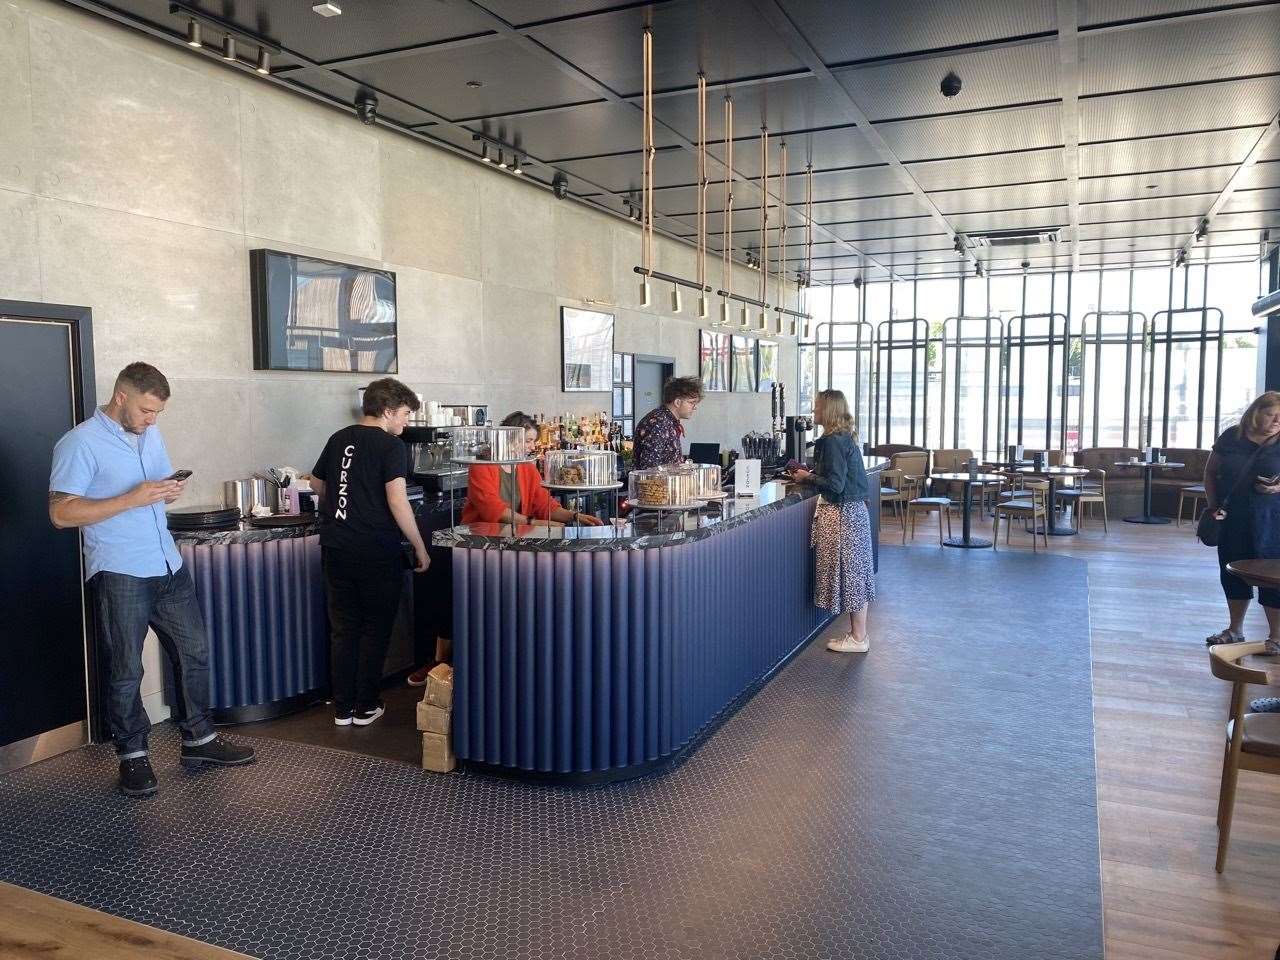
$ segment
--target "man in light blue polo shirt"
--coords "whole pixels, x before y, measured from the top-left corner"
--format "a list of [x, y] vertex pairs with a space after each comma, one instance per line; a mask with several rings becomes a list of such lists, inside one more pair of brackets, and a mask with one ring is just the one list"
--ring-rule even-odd
[[185, 481], [176, 478], [156, 422], [171, 393], [166, 377], [151, 364], [131, 363], [117, 377], [110, 402], [61, 438], [55, 447], [50, 480], [49, 513], [56, 528], [81, 527], [84, 546], [86, 576], [93, 592], [98, 632], [106, 657], [108, 673], [106, 713], [120, 761], [120, 790], [130, 796], [148, 796], [158, 789], [147, 746], [150, 723], [141, 699], [142, 649], [150, 625], [175, 666], [176, 701], [173, 713], [183, 734], [182, 761], [187, 766], [244, 764], [254, 761], [254, 750], [225, 741], [215, 733], [209, 714], [208, 644], [192, 581], [168, 529], [164, 507], [181, 497]]

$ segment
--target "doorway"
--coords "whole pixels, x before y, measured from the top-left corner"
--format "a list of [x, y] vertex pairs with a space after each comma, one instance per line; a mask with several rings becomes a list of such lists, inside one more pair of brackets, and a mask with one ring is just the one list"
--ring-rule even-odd
[[62, 435], [88, 416], [95, 402], [90, 309], [80, 307], [0, 301], [0, 487], [6, 491], [0, 506], [0, 571], [0, 608], [7, 612], [0, 624], [0, 773], [88, 743], [96, 729], [90, 705], [95, 700], [92, 626], [86, 601], [79, 530], [55, 530], [48, 518], [48, 479], [54, 445]]
[[636, 355], [634, 370], [634, 415], [636, 423], [660, 404], [663, 384], [674, 375], [674, 359], [668, 358]]

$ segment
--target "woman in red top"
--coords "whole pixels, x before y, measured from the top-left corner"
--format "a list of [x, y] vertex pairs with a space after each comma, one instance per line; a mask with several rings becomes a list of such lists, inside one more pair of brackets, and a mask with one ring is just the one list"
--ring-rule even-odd
[[[480, 522], [527, 524], [535, 521], [558, 527], [568, 524], [599, 526], [603, 522], [591, 514], [579, 514], [565, 509], [546, 490], [536, 467], [530, 462], [513, 467], [506, 465], [474, 465], [469, 468], [468, 493], [460, 521], [465, 524]], [[524, 426], [530, 447], [536, 442], [538, 435], [536, 421], [517, 410], [502, 421], [503, 427]]]

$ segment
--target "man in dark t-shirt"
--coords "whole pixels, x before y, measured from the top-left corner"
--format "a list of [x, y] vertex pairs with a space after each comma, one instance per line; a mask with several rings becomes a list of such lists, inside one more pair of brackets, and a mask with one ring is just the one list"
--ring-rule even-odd
[[385, 708], [378, 697], [384, 663], [401, 594], [406, 566], [401, 547], [402, 538], [413, 546], [415, 571], [424, 572], [429, 564], [428, 554], [407, 499], [408, 452], [399, 436], [419, 402], [410, 388], [391, 377], [372, 382], [364, 392], [361, 420], [331, 435], [312, 471], [312, 485], [320, 497], [320, 540], [331, 631], [331, 674], [336, 726], [367, 726], [383, 714]]

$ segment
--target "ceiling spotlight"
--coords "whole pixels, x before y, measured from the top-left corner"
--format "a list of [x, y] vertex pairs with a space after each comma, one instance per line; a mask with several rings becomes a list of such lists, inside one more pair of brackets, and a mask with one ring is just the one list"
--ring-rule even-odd
[[322, 2], [313, 4], [311, 8], [316, 14], [325, 17], [331, 17], [340, 15], [342, 11], [338, 4], [333, 2]]
[[961, 92], [962, 86], [962, 80], [953, 72], [949, 72], [942, 80], [940, 86], [940, 90], [944, 97], [951, 98], [955, 97]]
[[1186, 250], [1184, 249], [1179, 251], [1176, 260], [1175, 266], [1182, 267], [1185, 265], [1187, 257]]
[[670, 301], [671, 305], [671, 311], [676, 314], [682, 313], [682, 305], [681, 292], [679, 286], [673, 283]]
[[953, 249], [958, 253], [963, 253], [965, 249], [965, 242], [963, 234], [956, 234], [953, 244]]
[[557, 172], [553, 178], [552, 184], [553, 192], [557, 199], [565, 199], [569, 196], [568, 183], [568, 177], [562, 172]]
[[270, 52], [264, 47], [260, 46], [258, 51], [256, 72], [262, 75], [270, 75]]
[[478, 89], [483, 86], [483, 82], [478, 80], [469, 80], [465, 82], [465, 86], [471, 89]]
[[1207, 233], [1209, 225], [1208, 219], [1204, 218], [1200, 222], [1195, 233], [1195, 238], [1197, 241], [1203, 239]]
[[521, 155], [517, 153], [515, 156], [512, 172], [516, 175], [523, 175], [522, 159]]
[[225, 34], [223, 40], [221, 57], [224, 61], [233, 62], [237, 60], [236, 47], [236, 42], [234, 37], [229, 34]]
[[492, 159], [489, 155], [489, 143], [486, 141], [482, 141], [481, 160], [486, 163], [492, 163]]
[[357, 115], [363, 124], [371, 124], [375, 121], [378, 102], [376, 95], [366, 90], [360, 90], [357, 95], [355, 101]]
[[861, 277], [854, 277], [853, 284], [855, 289], [859, 289], [863, 286], [863, 281]]
[[497, 164], [500, 169], [506, 169], [508, 165], [503, 151], [500, 147], [498, 150], [498, 157]]
[[1158, 189], [1158, 184], [1154, 183], [1146, 184], [1144, 188], [1149, 191]]
[[203, 45], [201, 34], [202, 30], [200, 22], [194, 18], [190, 18], [188, 23], [187, 34], [187, 45], [193, 48], [201, 48]]

